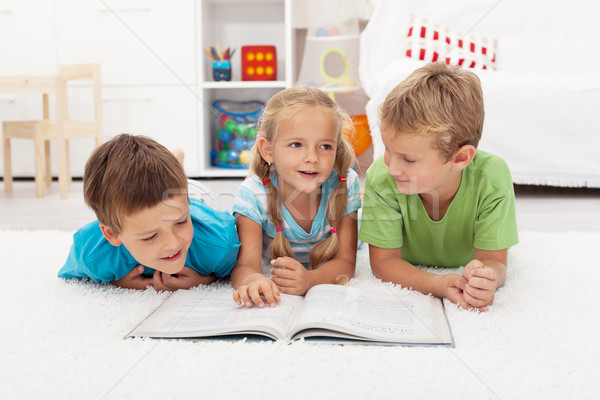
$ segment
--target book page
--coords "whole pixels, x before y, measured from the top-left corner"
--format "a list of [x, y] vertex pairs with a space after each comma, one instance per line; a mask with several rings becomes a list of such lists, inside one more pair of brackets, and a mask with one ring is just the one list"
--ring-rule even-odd
[[235, 304], [232, 297], [232, 291], [222, 291], [195, 289], [193, 290], [179, 290], [172, 294], [161, 306], [130, 333], [127, 337], [145, 336], [159, 338], [185, 338], [217, 336], [227, 334], [231, 335], [245, 333], [263, 335], [275, 339], [284, 338], [297, 307], [302, 302], [302, 297], [282, 294], [281, 302], [274, 308], [266, 307], [262, 309], [255, 306], [251, 308], [242, 307]]
[[[297, 315], [291, 334], [300, 333], [294, 337], [325, 336], [336, 336], [348, 338], [394, 343], [431, 344], [451, 344], [452, 340], [441, 300], [437, 298], [416, 293], [403, 294], [372, 292], [336, 285], [319, 285], [312, 288], [307, 294], [301, 309]], [[337, 335], [331, 331], [338, 332], [342, 335]]]

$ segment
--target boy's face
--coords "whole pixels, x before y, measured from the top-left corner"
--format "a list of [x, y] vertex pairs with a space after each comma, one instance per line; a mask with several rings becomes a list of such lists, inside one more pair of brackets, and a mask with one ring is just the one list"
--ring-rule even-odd
[[155, 206], [144, 209], [136, 213], [123, 218], [121, 231], [116, 237], [108, 227], [101, 225], [104, 234], [113, 245], [123, 244], [136, 260], [143, 265], [170, 274], [174, 274], [182, 270], [185, 265], [186, 258], [194, 233], [193, 227], [190, 217], [187, 196], [183, 195], [178, 195], [159, 203]]
[[394, 135], [389, 132], [382, 131], [382, 139], [386, 148], [384, 156], [385, 163], [388, 167], [390, 173], [395, 179], [398, 190], [404, 194], [442, 194], [455, 192], [460, 184], [460, 173], [453, 167], [453, 162], [445, 160], [439, 151], [433, 148], [432, 138], [411, 134], [398, 133]]

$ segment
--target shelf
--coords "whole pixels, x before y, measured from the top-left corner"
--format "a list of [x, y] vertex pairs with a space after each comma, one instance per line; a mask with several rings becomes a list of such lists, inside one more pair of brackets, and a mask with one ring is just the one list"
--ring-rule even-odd
[[235, 169], [219, 168], [211, 166], [202, 169], [198, 175], [200, 177], [214, 177], [218, 178], [233, 177], [241, 177], [241, 178], [245, 177], [250, 173], [250, 169]]
[[[249, 174], [249, 169], [232, 169], [213, 167], [210, 162], [210, 150], [216, 147], [214, 129], [214, 113], [211, 105], [216, 100], [246, 101], [255, 100], [266, 102], [271, 96], [293, 84], [293, 42], [291, 18], [292, 0], [199, 0], [197, 10], [197, 63], [197, 86], [198, 100], [197, 104], [198, 130], [198, 159], [197, 170], [191, 174], [201, 177], [245, 177]], [[242, 81], [241, 48], [246, 45], [262, 45], [274, 45], [277, 50], [277, 81]], [[217, 44], [234, 48], [238, 50], [232, 60], [232, 81], [213, 81], [212, 64], [203, 49]]]
[[343, 35], [325, 36], [307, 35], [306, 40], [320, 41], [325, 42], [336, 41], [355, 40], [359, 38], [359, 37], [358, 33], [354, 35]]
[[202, 82], [201, 85], [203, 89], [249, 89], [272, 88], [284, 88], [290, 85], [288, 82], [280, 80], [276, 81], [210, 81]]

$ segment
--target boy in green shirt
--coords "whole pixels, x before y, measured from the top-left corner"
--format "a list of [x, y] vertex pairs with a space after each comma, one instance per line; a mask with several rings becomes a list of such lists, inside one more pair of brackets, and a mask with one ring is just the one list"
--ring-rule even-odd
[[[369, 244], [372, 271], [377, 277], [424, 293], [446, 298], [464, 308], [484, 311], [493, 303], [495, 291], [504, 284], [506, 277], [508, 248], [518, 243], [512, 179], [507, 165], [501, 158], [476, 149], [481, 135], [484, 117], [483, 96], [479, 80], [474, 73], [442, 63], [431, 63], [417, 70], [390, 92], [379, 110], [382, 140], [386, 148], [384, 156], [376, 160], [367, 172], [360, 238]], [[415, 265], [447, 267], [465, 266], [462, 275], [454, 273], [437, 275], [421, 269]]]

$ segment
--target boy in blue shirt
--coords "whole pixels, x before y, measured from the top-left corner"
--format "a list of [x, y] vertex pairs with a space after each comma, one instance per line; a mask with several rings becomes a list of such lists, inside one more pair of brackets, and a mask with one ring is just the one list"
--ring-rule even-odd
[[152, 285], [156, 290], [170, 290], [185, 289], [202, 284], [209, 284], [218, 278], [229, 275], [236, 260], [240, 244], [235, 226], [235, 219], [229, 213], [213, 210], [202, 201], [188, 198], [188, 183], [181, 165], [172, 153], [151, 138], [122, 134], [105, 143], [96, 149], [86, 164], [84, 175], [84, 198], [99, 219], [76, 231], [67, 261], [57, 275], [62, 278], [90, 278], [95, 281], [106, 282], [125, 288], [144, 289]]

